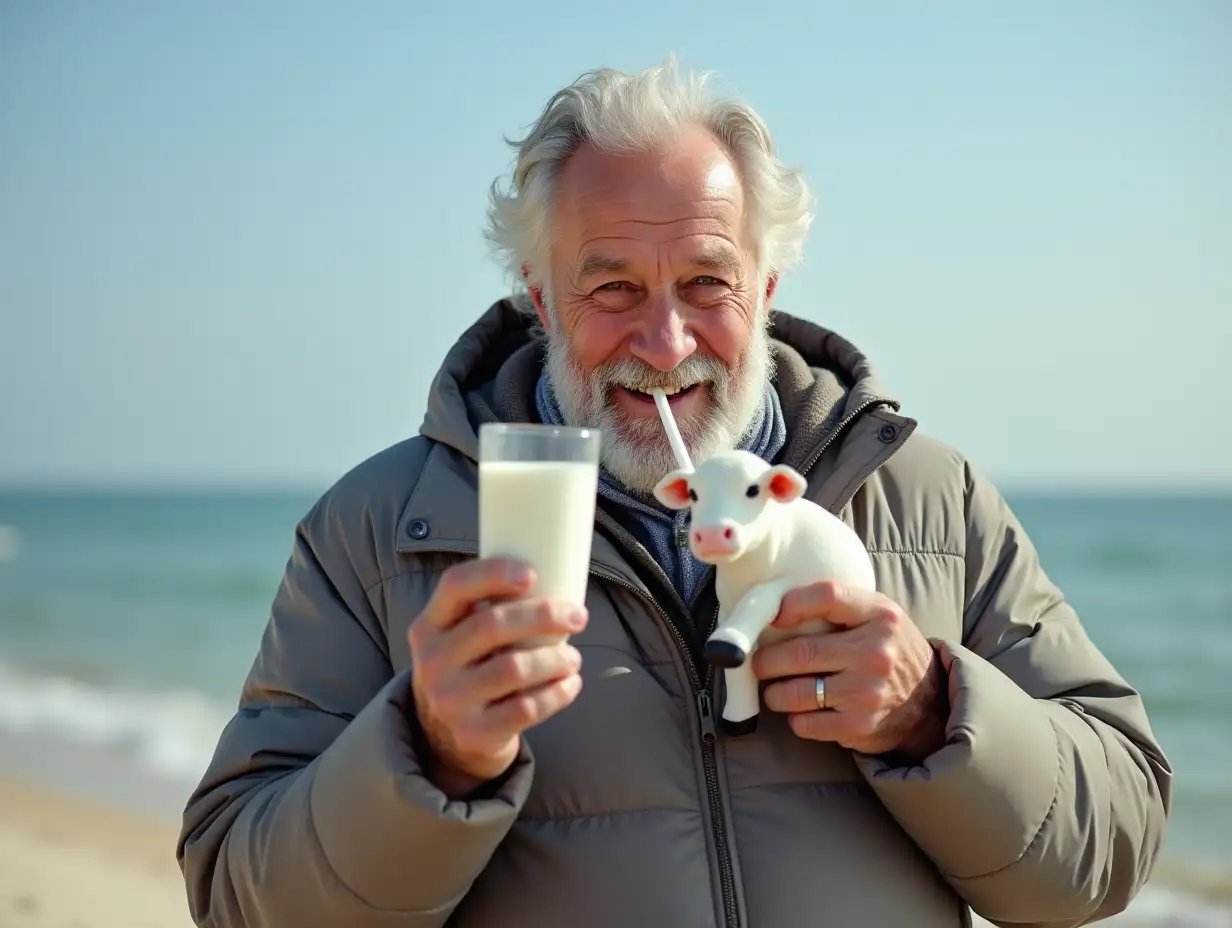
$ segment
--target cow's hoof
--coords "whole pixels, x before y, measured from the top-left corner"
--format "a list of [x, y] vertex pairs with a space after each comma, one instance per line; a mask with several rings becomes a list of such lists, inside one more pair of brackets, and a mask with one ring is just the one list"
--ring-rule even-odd
[[738, 721], [733, 721], [726, 719], [721, 719], [721, 723], [722, 729], [725, 735], [733, 737], [738, 737], [752, 734], [757, 729], [758, 717], [755, 715], [747, 719]]
[[748, 656], [745, 650], [738, 645], [721, 639], [711, 639], [706, 642], [703, 651], [704, 659], [711, 665], [722, 668], [737, 668], [744, 664]]

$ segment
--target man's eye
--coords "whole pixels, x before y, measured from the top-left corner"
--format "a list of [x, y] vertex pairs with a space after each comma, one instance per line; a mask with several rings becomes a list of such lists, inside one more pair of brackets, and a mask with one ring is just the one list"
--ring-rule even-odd
[[704, 275], [694, 278], [693, 283], [702, 286], [721, 286], [725, 285], [723, 281], [715, 277], [706, 275]]
[[627, 282], [623, 281], [613, 281], [600, 285], [597, 289], [597, 291], [604, 291], [611, 292], [627, 288], [629, 286]]

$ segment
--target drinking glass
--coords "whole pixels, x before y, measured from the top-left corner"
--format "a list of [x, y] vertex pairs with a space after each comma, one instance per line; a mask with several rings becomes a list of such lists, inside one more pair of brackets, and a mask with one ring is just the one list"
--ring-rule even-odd
[[482, 424], [479, 429], [479, 536], [481, 557], [511, 557], [531, 566], [538, 577], [530, 596], [554, 598], [581, 605], [585, 602], [597, 492], [601, 434], [597, 429], [532, 424]]

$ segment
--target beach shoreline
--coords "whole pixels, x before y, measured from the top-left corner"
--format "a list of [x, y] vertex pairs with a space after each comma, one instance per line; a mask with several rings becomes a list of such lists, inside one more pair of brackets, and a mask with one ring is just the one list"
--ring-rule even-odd
[[[135, 757], [119, 747], [82, 743], [42, 733], [5, 731], [0, 741], [0, 925], [21, 928], [191, 928], [183, 881], [174, 856], [180, 813], [195, 783], [146, 774]], [[1198, 874], [1175, 873], [1164, 867], [1159, 881], [1147, 888], [1127, 913], [1100, 923], [1124, 928], [1232, 928], [1232, 906], [1216, 899], [1208, 882]], [[989, 923], [977, 917], [974, 925], [987, 928]]]

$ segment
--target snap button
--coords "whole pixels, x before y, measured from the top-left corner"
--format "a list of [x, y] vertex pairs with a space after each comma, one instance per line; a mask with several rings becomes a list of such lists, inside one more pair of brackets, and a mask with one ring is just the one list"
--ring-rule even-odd
[[427, 522], [421, 519], [415, 519], [409, 523], [407, 530], [408, 535], [416, 540], [426, 538], [429, 533], [429, 527]]
[[889, 423], [881, 427], [878, 434], [879, 439], [884, 443], [891, 443], [896, 438], [897, 432], [897, 428]]

